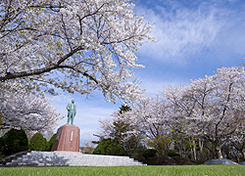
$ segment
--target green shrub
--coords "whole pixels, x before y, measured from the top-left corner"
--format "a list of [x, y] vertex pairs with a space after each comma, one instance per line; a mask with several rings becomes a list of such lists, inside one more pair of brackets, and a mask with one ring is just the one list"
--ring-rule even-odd
[[114, 139], [112, 142], [111, 139], [103, 139], [94, 150], [93, 153], [94, 154], [112, 155], [126, 155], [126, 153], [122, 148], [118, 142], [118, 140]]
[[142, 154], [142, 156], [146, 158], [147, 160], [148, 157], [152, 157], [155, 156], [155, 155], [157, 151], [154, 149], [146, 149]]
[[142, 154], [144, 151], [145, 150], [146, 150], [145, 146], [144, 146], [141, 144], [140, 144], [132, 150], [130, 152], [130, 157], [136, 159], [134, 160], [143, 161], [144, 160], [144, 156], [143, 158]]
[[120, 144], [113, 140], [107, 148], [106, 153], [106, 154], [111, 155], [117, 155], [121, 156], [126, 155], [126, 153], [120, 145]]
[[22, 128], [21, 130], [11, 129], [10, 131], [6, 132], [2, 138], [1, 138], [0, 142], [1, 148], [0, 148], [2, 155], [8, 156], [9, 155], [22, 151], [26, 151], [29, 149], [27, 136], [26, 135], [25, 131]]
[[44, 138], [42, 134], [38, 133], [37, 133], [35, 134], [34, 134], [30, 140], [30, 148], [31, 150], [40, 151], [45, 151], [47, 147], [47, 142], [46, 138]]
[[54, 134], [47, 143], [46, 151], [47, 149], [47, 151], [51, 151], [52, 147], [53, 144], [56, 136], [56, 134]]
[[111, 140], [112, 139], [104, 139], [97, 145], [98, 146], [94, 149], [93, 154], [105, 154], [105, 150], [104, 149], [110, 144]]
[[176, 156], [180, 156], [180, 154], [174, 150], [168, 150], [167, 153], [167, 155], [171, 157]]
[[94, 150], [94, 147], [90, 146], [85, 146], [87, 147], [79, 147], [79, 150], [82, 152], [80, 153], [88, 154], [92, 154]]

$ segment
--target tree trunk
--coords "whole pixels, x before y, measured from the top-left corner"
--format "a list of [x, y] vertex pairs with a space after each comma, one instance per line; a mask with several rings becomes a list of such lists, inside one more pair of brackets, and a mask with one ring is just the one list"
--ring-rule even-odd
[[194, 138], [193, 140], [193, 149], [194, 161], [198, 160], [197, 159], [196, 148], [196, 144]]
[[[183, 157], [182, 146], [182, 144], [180, 142], [178, 149], [180, 151], [178, 151], [181, 157]], [[177, 145], [177, 144], [176, 143], [176, 145]]]
[[190, 155], [192, 161], [193, 159], [193, 150], [191, 144], [190, 146]]
[[204, 159], [203, 158], [203, 142], [200, 138], [199, 140], [199, 144], [200, 152], [200, 160]]
[[242, 155], [242, 160], [244, 160], [245, 162], [245, 151], [243, 150], [240, 151]]
[[235, 155], [236, 161], [238, 164], [240, 161], [239, 156], [237, 152]]
[[189, 143], [190, 145], [189, 146], [191, 150], [190, 151], [191, 159], [194, 160], [194, 155], [193, 148], [191, 144], [191, 139], [189, 137]]
[[216, 145], [215, 148], [215, 152], [217, 160], [218, 159], [223, 159], [221, 148], [221, 146], [220, 145]]

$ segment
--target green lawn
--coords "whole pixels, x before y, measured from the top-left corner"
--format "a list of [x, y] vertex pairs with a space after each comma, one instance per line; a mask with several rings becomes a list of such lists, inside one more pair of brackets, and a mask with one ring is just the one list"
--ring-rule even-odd
[[13, 176], [36, 176], [51, 175], [58, 176], [62, 175], [67, 176], [71, 175], [72, 176], [80, 175], [85, 176], [94, 176], [99, 175], [110, 176], [120, 175], [141, 176], [145, 175], [156, 176], [164, 175], [163, 176], [194, 176], [245, 176], [245, 166], [241, 165], [196, 165], [192, 166], [188, 165], [182, 166], [139, 166], [117, 167], [0, 167], [0, 175]]

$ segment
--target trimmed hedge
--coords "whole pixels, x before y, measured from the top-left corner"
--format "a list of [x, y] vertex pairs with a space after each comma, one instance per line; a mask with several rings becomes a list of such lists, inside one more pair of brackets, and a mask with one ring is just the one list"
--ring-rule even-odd
[[148, 157], [152, 157], [155, 156], [155, 155], [157, 151], [154, 149], [146, 149], [142, 154], [142, 156], [146, 158], [147, 160]]
[[167, 155], [171, 157], [176, 156], [180, 157], [180, 154], [174, 150], [167, 150]]
[[2, 136], [0, 142], [1, 144], [0, 151], [3, 155], [7, 156], [21, 151], [27, 151], [29, 148], [28, 144], [28, 140], [25, 132], [23, 129], [19, 130], [15, 129], [11, 129], [11, 130], [5, 133], [3, 137]]
[[47, 151], [51, 151], [52, 147], [53, 144], [56, 136], [56, 134], [54, 134], [47, 143], [47, 148], [46, 149]]
[[46, 138], [44, 138], [42, 134], [38, 133], [37, 133], [35, 134], [34, 134], [30, 140], [30, 148], [31, 150], [40, 151], [45, 151], [47, 147], [47, 142]]
[[112, 155], [117, 155], [121, 156], [126, 155], [126, 153], [123, 149], [118, 142], [118, 140], [114, 139], [112, 142], [111, 139], [103, 139], [94, 150], [93, 153], [94, 154]]

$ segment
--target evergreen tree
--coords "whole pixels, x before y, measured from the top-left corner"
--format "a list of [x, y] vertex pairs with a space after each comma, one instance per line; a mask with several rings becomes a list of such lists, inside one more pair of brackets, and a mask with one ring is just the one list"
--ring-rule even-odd
[[21, 151], [25, 151], [29, 149], [27, 136], [26, 135], [25, 131], [23, 129], [19, 130], [15, 129], [11, 129], [11, 130], [4, 134], [4, 135], [1, 139], [1, 146], [0, 151], [3, 155], [7, 156]]
[[51, 151], [52, 147], [53, 144], [56, 136], [56, 134], [54, 134], [47, 143], [47, 148], [46, 149], [47, 151]]
[[94, 150], [93, 153], [94, 154], [112, 155], [126, 155], [126, 153], [120, 145], [117, 139], [114, 139], [112, 142], [111, 139], [103, 139]]
[[44, 138], [42, 134], [38, 133], [37, 133], [35, 134], [34, 134], [30, 140], [30, 148], [31, 150], [40, 151], [45, 151], [47, 146], [47, 142], [46, 138]]

